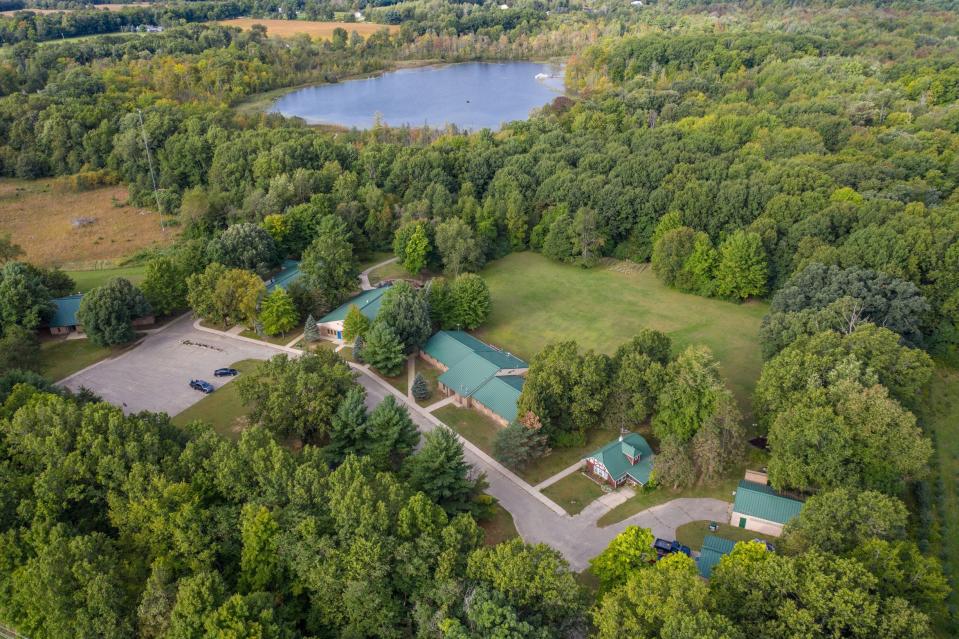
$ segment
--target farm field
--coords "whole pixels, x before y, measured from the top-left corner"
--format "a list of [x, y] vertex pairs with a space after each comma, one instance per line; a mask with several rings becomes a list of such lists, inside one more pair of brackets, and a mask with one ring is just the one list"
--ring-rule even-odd
[[331, 39], [334, 29], [341, 28], [350, 33], [354, 31], [364, 37], [371, 35], [383, 29], [388, 29], [393, 33], [398, 32], [399, 27], [374, 23], [358, 22], [354, 23], [338, 22], [241, 18], [218, 21], [218, 24], [237, 27], [246, 30], [250, 30], [254, 24], [260, 24], [266, 27], [268, 36], [285, 38], [304, 33], [315, 39]]
[[481, 339], [512, 352], [528, 361], [547, 344], [554, 341], [575, 339], [582, 349], [592, 349], [609, 354], [644, 328], [660, 330], [671, 337], [676, 352], [696, 343], [708, 345], [720, 363], [721, 372], [746, 416], [751, 414], [750, 398], [763, 364], [757, 334], [768, 304], [760, 302], [738, 304], [681, 293], [663, 285], [649, 268], [614, 270], [602, 265], [589, 269], [554, 262], [536, 253], [524, 252], [509, 255], [488, 265], [481, 273], [490, 288], [493, 304], [491, 317], [477, 333]]
[[[172, 243], [178, 232], [174, 229], [161, 229], [159, 213], [128, 206], [115, 206], [116, 202], [125, 202], [128, 196], [126, 186], [113, 186], [82, 192], [61, 192], [54, 188], [54, 179], [30, 180], [0, 179], [0, 234], [10, 233], [13, 241], [22, 247], [26, 253], [23, 257], [26, 261], [45, 266], [59, 265], [63, 266], [78, 265], [126, 257], [140, 250]], [[79, 218], [96, 218], [94, 223], [75, 229], [71, 221]]]

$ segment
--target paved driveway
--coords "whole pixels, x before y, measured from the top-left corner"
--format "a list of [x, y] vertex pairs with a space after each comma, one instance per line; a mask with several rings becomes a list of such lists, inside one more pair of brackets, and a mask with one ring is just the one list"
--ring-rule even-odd
[[176, 415], [203, 397], [202, 393], [189, 388], [190, 378], [204, 379], [219, 388], [231, 378], [213, 378], [213, 371], [245, 359], [267, 359], [281, 351], [270, 347], [200, 331], [193, 327], [191, 317], [185, 316], [158, 332], [150, 335], [137, 347], [113, 359], [106, 360], [64, 380], [63, 385], [75, 390], [83, 386], [92, 390], [109, 402], [121, 407], [128, 413], [146, 410]]

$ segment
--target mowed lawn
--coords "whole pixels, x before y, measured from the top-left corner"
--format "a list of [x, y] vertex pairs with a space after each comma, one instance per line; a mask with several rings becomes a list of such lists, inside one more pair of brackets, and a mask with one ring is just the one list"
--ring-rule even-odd
[[238, 18], [218, 22], [218, 24], [249, 30], [257, 23], [266, 27], [268, 36], [284, 38], [294, 36], [298, 34], [306, 34], [315, 39], [331, 39], [334, 30], [338, 28], [344, 29], [348, 34], [355, 31], [364, 38], [383, 29], [388, 29], [392, 34], [399, 31], [399, 26], [362, 22], [349, 23], [345, 22], [324, 21], [286, 20], [247, 18]]
[[935, 459], [933, 464], [939, 476], [939, 481], [931, 480], [943, 493], [938, 499], [934, 496], [933, 503], [927, 507], [934, 508], [938, 500], [937, 513], [940, 525], [941, 554], [952, 585], [949, 604], [959, 607], [959, 371], [940, 364], [936, 369], [918, 410], [918, 415], [926, 431], [935, 438]]
[[[84, 192], [61, 192], [53, 179], [31, 180], [0, 179], [0, 235], [8, 233], [25, 251], [24, 260], [43, 266], [69, 266], [123, 258], [143, 249], [168, 245], [174, 241], [178, 233], [176, 229], [161, 229], [160, 214], [154, 211], [124, 205], [128, 195], [126, 186], [110, 186]], [[96, 220], [84, 226], [76, 227], [73, 222], [81, 218]]]
[[120, 277], [128, 280], [134, 284], [139, 284], [144, 280], [146, 266], [137, 266], [113, 268], [106, 268], [93, 270], [65, 271], [74, 281], [76, 285], [76, 292], [85, 293], [104, 284], [113, 278]]
[[42, 340], [39, 361], [41, 374], [53, 381], [58, 381], [103, 359], [123, 352], [128, 346], [112, 347], [103, 347], [95, 345], [88, 339], [76, 339], [68, 340], [61, 338], [51, 338]]
[[721, 371], [744, 412], [750, 414], [750, 398], [762, 365], [758, 336], [761, 319], [769, 307], [760, 301], [738, 304], [681, 293], [664, 286], [649, 268], [640, 267], [621, 271], [602, 265], [589, 269], [557, 263], [534, 252], [513, 253], [492, 263], [481, 273], [490, 287], [493, 304], [491, 317], [477, 333], [480, 338], [529, 360], [549, 342], [575, 338], [583, 350], [592, 349], [609, 354], [644, 328], [659, 330], [671, 336], [676, 352], [691, 344], [704, 344], [711, 349], [721, 364]]
[[[203, 397], [195, 404], [173, 417], [173, 424], [182, 427], [195, 420], [199, 420], [211, 425], [217, 433], [228, 439], [237, 440], [247, 424], [246, 417], [248, 410], [241, 402], [234, 379], [225, 384], [212, 393]], [[252, 370], [262, 362], [258, 360], [243, 360], [232, 365], [242, 375]]]

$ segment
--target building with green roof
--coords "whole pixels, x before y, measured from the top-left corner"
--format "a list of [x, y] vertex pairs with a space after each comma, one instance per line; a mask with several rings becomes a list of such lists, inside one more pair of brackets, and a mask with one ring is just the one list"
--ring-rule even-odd
[[701, 576], [708, 579], [711, 575], [712, 570], [719, 562], [724, 555], [731, 553], [735, 546], [736, 542], [716, 536], [707, 534], [704, 539], [697, 562], [697, 566]]
[[300, 279], [302, 275], [299, 266], [300, 262], [295, 260], [285, 260], [282, 264], [279, 272], [265, 282], [267, 291], [271, 292], [276, 288], [281, 288], [285, 290], [294, 282]]
[[750, 530], [776, 536], [782, 533], [784, 526], [802, 510], [803, 502], [780, 493], [769, 486], [746, 480], [741, 480], [736, 491], [730, 522], [731, 525]]
[[54, 313], [48, 323], [48, 326], [51, 334], [56, 335], [66, 334], [78, 330], [79, 323], [76, 316], [82, 299], [82, 294], [75, 294], [67, 296], [53, 299], [51, 301], [54, 306]]
[[464, 331], [439, 331], [431, 337], [420, 351], [420, 357], [444, 372], [438, 377], [439, 388], [445, 395], [453, 397], [458, 405], [478, 410], [504, 426], [515, 420], [517, 415], [517, 403], [528, 367], [527, 363], [512, 354], [485, 343]]
[[653, 464], [653, 451], [645, 439], [640, 434], [628, 433], [611, 442], [600, 449], [584, 457], [586, 473], [597, 481], [607, 484], [614, 488], [625, 484], [644, 485], [649, 481]]
[[342, 340], [343, 323], [351, 306], [357, 306], [360, 310], [370, 321], [374, 321], [383, 301], [383, 296], [390, 287], [384, 287], [367, 290], [362, 292], [318, 320], [317, 324], [321, 335], [329, 339]]

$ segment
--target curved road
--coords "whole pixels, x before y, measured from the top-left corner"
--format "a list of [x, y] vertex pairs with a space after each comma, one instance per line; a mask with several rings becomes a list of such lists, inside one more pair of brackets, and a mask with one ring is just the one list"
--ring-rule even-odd
[[[242, 359], [267, 359], [281, 351], [296, 357], [301, 351], [200, 327], [186, 315], [145, 338], [140, 345], [115, 358], [105, 360], [58, 382], [75, 390], [84, 385], [127, 412], [146, 410], [177, 414], [200, 399], [202, 395], [188, 387], [189, 378], [204, 378], [218, 387], [232, 379], [212, 378], [212, 370], [230, 365]], [[614, 536], [629, 524], [650, 528], [656, 536], [673, 540], [677, 526], [696, 520], [726, 521], [729, 503], [714, 499], [677, 499], [648, 509], [612, 526], [598, 528], [595, 521], [606, 511], [597, 501], [576, 516], [570, 516], [558, 506], [465, 439], [461, 438], [468, 463], [487, 476], [488, 490], [512, 516], [517, 529], [525, 541], [532, 543], [543, 542], [559, 550], [576, 571], [585, 570], [590, 559], [600, 553]], [[359, 381], [367, 391], [367, 404], [372, 408], [391, 393], [408, 407], [412, 419], [423, 433], [438, 427], [443, 423], [387, 383], [372, 375], [366, 367], [354, 365]]]

